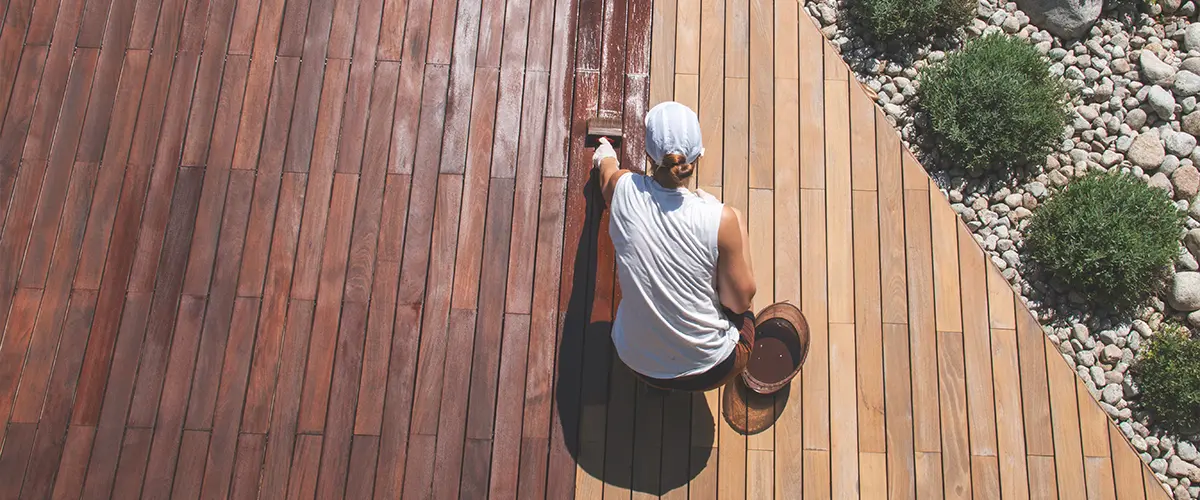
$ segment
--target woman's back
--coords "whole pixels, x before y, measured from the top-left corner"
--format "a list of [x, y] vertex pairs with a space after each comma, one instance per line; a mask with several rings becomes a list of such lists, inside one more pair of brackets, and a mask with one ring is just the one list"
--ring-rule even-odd
[[611, 333], [618, 355], [630, 368], [649, 377], [667, 379], [703, 372], [725, 359], [737, 344], [738, 332], [723, 315], [716, 290], [718, 253], [717, 240], [723, 209], [721, 202], [700, 197], [683, 188], [669, 190], [643, 175], [624, 175], [617, 182], [611, 202], [610, 234], [616, 253], [617, 269], [623, 296]]

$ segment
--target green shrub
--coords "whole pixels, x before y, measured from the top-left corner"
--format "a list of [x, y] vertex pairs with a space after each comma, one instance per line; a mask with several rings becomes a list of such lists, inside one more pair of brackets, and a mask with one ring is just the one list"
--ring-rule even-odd
[[1137, 304], [1162, 287], [1169, 265], [1179, 254], [1178, 238], [1183, 227], [1184, 216], [1162, 190], [1154, 188], [1128, 175], [1095, 174], [1076, 181], [1035, 211], [1026, 235], [1027, 250], [1036, 263], [1085, 297], [1093, 306], [1120, 310]]
[[959, 52], [950, 55], [944, 63], [927, 68], [921, 78], [919, 105], [928, 113], [934, 148], [949, 162], [976, 171], [1010, 167], [1042, 161], [1059, 142], [1068, 119], [1068, 89], [1062, 79], [1048, 74], [1048, 61], [1028, 42], [1003, 35], [995, 34], [971, 41]]
[[1193, 434], [1200, 426], [1200, 341], [1190, 338], [1186, 329], [1174, 324], [1170, 324], [1150, 340], [1145, 352], [1133, 364], [1131, 374], [1140, 393], [1135, 402], [1138, 408], [1151, 414], [1160, 426], [1170, 431], [1182, 434]]
[[931, 35], [949, 33], [966, 24], [974, 17], [977, 7], [977, 0], [854, 0], [850, 5], [850, 13], [877, 38], [885, 40], [910, 41], [925, 38]]

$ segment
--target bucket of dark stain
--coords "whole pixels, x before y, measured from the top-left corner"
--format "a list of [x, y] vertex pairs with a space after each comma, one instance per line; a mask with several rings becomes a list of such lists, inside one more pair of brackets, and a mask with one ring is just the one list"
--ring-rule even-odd
[[799, 372], [807, 353], [808, 341], [808, 326], [803, 316], [795, 306], [785, 303], [780, 303], [769, 306], [760, 313], [756, 326], [755, 345], [746, 369], [741, 376], [749, 389], [761, 394], [772, 394], [787, 385]]

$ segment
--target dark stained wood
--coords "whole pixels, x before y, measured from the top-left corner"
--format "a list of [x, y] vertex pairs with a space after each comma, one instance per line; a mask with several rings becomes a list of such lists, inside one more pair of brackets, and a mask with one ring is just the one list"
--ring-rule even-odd
[[397, 304], [389, 365], [387, 387], [384, 403], [382, 424], [380, 434], [380, 452], [376, 475], [375, 499], [395, 498], [401, 495], [404, 483], [409, 429], [419, 335], [419, 326], [421, 319], [420, 305], [406, 304]]
[[407, 177], [388, 175], [384, 189], [383, 210], [379, 229], [377, 257], [379, 261], [375, 273], [375, 291], [372, 298], [363, 364], [363, 371], [356, 416], [355, 433], [378, 435], [380, 430], [388, 372], [395, 309], [396, 288], [400, 270], [399, 257], [403, 244], [403, 227], [405, 220], [409, 189]]
[[204, 466], [205, 456], [209, 453], [210, 436], [208, 431], [185, 430], [182, 437], [182, 444], [180, 445], [179, 458], [171, 488], [172, 498], [197, 499], [201, 494], [201, 482], [204, 475]]
[[380, 432], [389, 370], [389, 361], [396, 307], [395, 300], [395, 291], [399, 273], [399, 264], [395, 262], [380, 262], [377, 267], [375, 279], [375, 288], [372, 294], [362, 361], [362, 372], [357, 395], [354, 430], [356, 434], [379, 436]]
[[[136, 428], [130, 428], [126, 434], [124, 441], [120, 448], [120, 460], [117, 464], [115, 482], [112, 487], [111, 498], [130, 498], [137, 497], [142, 488], [151, 442], [152, 429]], [[91, 498], [108, 498], [104, 491], [88, 491], [85, 486], [85, 496]]]
[[[172, 332], [180, 299], [184, 265], [187, 258], [187, 247], [196, 217], [197, 204], [200, 197], [200, 186], [204, 173], [198, 169], [182, 168], [179, 173], [170, 219], [164, 239], [164, 247], [161, 260], [164, 272], [158, 275], [144, 342], [128, 424], [135, 426], [147, 426], [155, 424], [155, 416], [161, 394], [164, 374], [168, 363], [168, 351], [174, 352], [176, 343], [172, 341]], [[191, 385], [190, 380], [194, 358], [193, 353], [179, 360], [182, 371], [178, 373], [174, 383], [187, 387]], [[181, 388], [169, 393], [172, 398], [185, 398], [177, 403], [181, 412], [186, 404], [186, 391]], [[183, 317], [187, 321], [199, 321], [203, 314], [202, 302], [198, 311], [193, 311], [194, 317]]]
[[11, 411], [25, 357], [34, 328], [38, 310], [42, 299], [42, 291], [37, 289], [20, 289], [13, 302], [12, 313], [6, 326], [3, 345], [0, 345], [0, 379], [3, 383], [0, 387], [0, 411], [7, 421]]
[[306, 435], [295, 435], [308, 344], [311, 332], [314, 304], [310, 301], [292, 301], [288, 310], [288, 316], [279, 368], [278, 381], [273, 392], [278, 403], [271, 406], [270, 433], [274, 438], [268, 441], [263, 468], [263, 476], [260, 495], [275, 498], [283, 497], [288, 488], [294, 445], [297, 439], [304, 440]]
[[317, 487], [318, 498], [331, 498], [345, 490], [350, 458], [354, 421], [353, 402], [358, 392], [359, 378], [361, 374], [367, 311], [366, 304], [346, 303], [343, 308], [341, 324], [339, 330], [328, 405], [332, 408], [325, 423], [321, 463]]
[[9, 425], [5, 439], [5, 446], [0, 452], [0, 484], [0, 496], [7, 498], [17, 498], [21, 491], [21, 483], [25, 473], [29, 455], [34, 444], [35, 435], [37, 430], [37, 424], [23, 423], [14, 423]]
[[[293, 298], [313, 301], [316, 297], [321, 268], [321, 259], [330, 208], [330, 198], [334, 181], [333, 155], [336, 143], [332, 138], [340, 120], [340, 100], [331, 96], [344, 86], [348, 65], [345, 60], [333, 60], [326, 73], [326, 87], [331, 92], [321, 94], [330, 97], [321, 100], [321, 112], [317, 125], [322, 129], [320, 149], [314, 151], [310, 167], [308, 158], [300, 158], [293, 155], [291, 146], [294, 140], [304, 141], [306, 136], [296, 137], [299, 117], [294, 118], [292, 124], [292, 136], [289, 140], [289, 150], [283, 170], [309, 173], [304, 214], [301, 229], [300, 241], [304, 243], [298, 249], [292, 293]], [[306, 105], [298, 93], [297, 108]], [[300, 79], [303, 84], [305, 76], [302, 66]]]
[[[89, 328], [95, 311], [96, 293], [92, 291], [81, 291], [72, 295], [64, 326], [65, 337], [60, 343], [53, 370], [46, 388], [46, 401], [40, 407], [40, 420], [21, 495], [31, 498], [43, 498], [51, 493], [55, 474], [60, 468], [60, 459], [63, 455], [71, 408], [71, 399], [77, 382], [86, 341], [84, 336], [76, 334]], [[22, 401], [18, 392], [18, 411]], [[27, 364], [37, 362], [31, 359]], [[70, 457], [81, 462], [78, 457]]]
[[[489, 451], [491, 469], [487, 492], [490, 497], [512, 497], [517, 496], [518, 472], [523, 464], [521, 460], [522, 426], [522, 412], [527, 402], [528, 395], [523, 384], [527, 362], [526, 354], [529, 348], [530, 324], [528, 316], [510, 314], [505, 316], [503, 343], [500, 347], [501, 358], [498, 386], [499, 394], [504, 395], [496, 399], [495, 416], [495, 427], [491, 449]], [[464, 485], [467, 478], [465, 472], [472, 469], [464, 462]], [[484, 346], [476, 345], [477, 352]], [[485, 459], [484, 464], [490, 463]]]
[[322, 445], [322, 439], [321, 435], [301, 434], [296, 436], [296, 442], [295, 453], [291, 461], [290, 479], [287, 490], [287, 498], [315, 498], [318, 476], [319, 461]]
[[[3, 234], [0, 239], [0, 312], [0, 324], [7, 324], [8, 310], [14, 301], [14, 295], [25, 244], [31, 231], [37, 199], [47, 166], [44, 162], [27, 162], [18, 175], [15, 193]], [[29, 325], [32, 327], [32, 317]]]
[[[409, 199], [404, 241], [406, 250], [402, 257], [401, 273], [397, 304], [419, 304], [422, 297], [429, 265], [435, 203], [437, 195], [438, 175], [434, 158], [439, 152], [434, 149], [441, 132], [441, 120], [438, 110], [445, 103], [436, 96], [437, 91], [444, 90], [447, 82], [447, 74], [444, 67], [430, 67], [426, 84], [431, 88], [433, 96], [426, 101], [429, 106], [422, 106], [422, 129], [420, 134], [425, 140], [419, 143], [422, 147], [418, 155], [423, 159], [415, 164], [422, 168], [410, 169], [411, 185], [421, 187], [412, 190]], [[402, 117], [399, 107], [404, 90], [402, 85], [398, 95], [396, 116]], [[393, 159], [395, 155], [396, 140], [393, 140]], [[403, 86], [404, 71], [402, 67], [401, 76]]]
[[[22, 150], [34, 110], [35, 100], [31, 98], [14, 100], [10, 99], [4, 120], [4, 125], [0, 132], [0, 163], [7, 165], [16, 165], [21, 158]], [[45, 73], [48, 50], [43, 46], [33, 46], [23, 50], [20, 64], [15, 77], [12, 94], [17, 95], [32, 96], [36, 94]]]
[[[453, 258], [456, 244], [462, 176], [446, 174], [439, 176], [436, 210], [434, 216], [428, 272], [431, 278], [426, 286], [424, 308], [420, 325], [421, 335], [413, 402], [410, 435], [423, 435], [432, 437], [437, 434], [440, 407], [444, 392], [445, 375], [444, 371], [447, 349], [448, 328], [452, 282]], [[417, 458], [410, 454], [407, 467], [411, 469]], [[404, 279], [402, 274], [401, 289], [403, 293]], [[425, 455], [418, 460], [428, 460]]]
[[[134, 138], [135, 149], [130, 154], [130, 164], [153, 164], [153, 170], [142, 228], [137, 237], [137, 251], [128, 287], [135, 291], [150, 291], [155, 283], [155, 278], [162, 254], [163, 236], [168, 224], [172, 197], [172, 190], [179, 172], [175, 159], [178, 149], [176, 142], [183, 132], [184, 119], [178, 115], [186, 110], [195, 76], [196, 56], [190, 55], [186, 57], [180, 57], [173, 71], [171, 91], [165, 104], [165, 122], [161, 124], [163, 152], [155, 153], [155, 142], [143, 135], [157, 133], [160, 123], [155, 121], [159, 115], [150, 114], [143, 122], [141, 114]], [[145, 89], [140, 113], [148, 108], [146, 92], [151, 89]], [[157, 76], [153, 74], [155, 58], [152, 54], [151, 73], [147, 77], [148, 81]], [[165, 161], [156, 161], [159, 155], [169, 159]], [[150, 143], [148, 147], [142, 148], [143, 141]], [[164, 113], [161, 105], [157, 112]]]
[[[244, 169], [258, 168], [265, 172], [279, 172], [282, 168], [285, 149], [278, 147], [261, 148], [261, 144], [272, 145], [281, 144], [289, 134], [299, 69], [299, 59], [292, 57], [279, 57], [273, 66], [267, 66], [256, 57], [252, 57], [248, 80], [234, 152], [233, 168]], [[266, 73], [271, 70], [275, 71], [271, 78], [269, 99], [264, 98]]]
[[321, 432], [324, 426], [338, 334], [339, 314], [346, 270], [346, 265], [358, 177], [353, 174], [335, 174], [331, 205], [329, 209], [329, 231], [326, 235], [327, 242], [321, 264], [320, 289], [317, 298], [301, 401], [298, 432]]
[[353, 439], [345, 497], [352, 500], [371, 498], [375, 479], [374, 473], [378, 451], [378, 436], [355, 435]]
[[[453, 60], [450, 56], [450, 47], [444, 47], [448, 42], [437, 31], [431, 41], [429, 63], [450, 63], [450, 75], [446, 108], [445, 129], [442, 144], [443, 149], [439, 172], [461, 174], [465, 171], [465, 163], [468, 147], [468, 128], [476, 109], [473, 96], [477, 87], [474, 83], [475, 63], [481, 17], [481, 3], [477, 1], [464, 1], [458, 2], [442, 1], [437, 4], [444, 10], [434, 13], [434, 23], [441, 23], [440, 27], [435, 24], [431, 30], [446, 30], [446, 35], [453, 33]], [[451, 14], [447, 11], [457, 2], [457, 14]], [[453, 28], [445, 24], [451, 20], [455, 21]], [[439, 15], [446, 16], [443, 20]]]
[[[418, 154], [418, 140], [423, 134], [426, 140], [435, 127], [439, 136], [444, 116], [445, 93], [448, 82], [447, 67], [438, 65], [430, 65], [430, 75], [426, 75], [425, 57], [429, 32], [431, 0], [410, 0], [405, 27], [403, 53], [399, 57], [402, 62], [395, 114], [397, 118], [394, 130], [389, 165], [389, 173], [412, 173], [414, 159]], [[383, 60], [395, 60], [387, 44], [383, 44]], [[428, 140], [424, 147], [440, 147], [440, 141]], [[424, 111], [430, 106], [437, 110]]]
[[487, 201], [489, 194], [489, 177], [492, 139], [494, 131], [499, 72], [491, 67], [476, 70], [475, 88], [472, 104], [470, 131], [466, 153], [462, 209], [460, 220], [459, 251], [456, 258], [454, 290], [452, 303], [453, 307], [471, 309], [477, 307]]
[[[232, 330], [237, 335], [236, 326], [252, 330], [257, 314], [258, 304], [254, 304], [254, 314], [249, 318], [237, 318], [235, 304], [236, 282], [249, 212], [253, 180], [253, 173], [245, 171], [233, 171], [230, 176], [228, 191], [228, 200], [223, 214], [211, 285], [208, 290], [209, 299], [195, 371], [192, 377], [192, 388], [188, 406], [187, 427], [194, 429], [211, 428], [214, 408], [218, 393], [224, 353]], [[243, 395], [237, 395], [238, 402], [243, 399]], [[240, 319], [242, 324], [231, 323]]]
[[260, 476], [267, 438], [265, 434], [244, 434], [239, 435], [237, 446], [237, 457], [229, 497], [238, 500], [250, 500], [258, 498]]
[[[211, 442], [207, 458], [201, 492], [202, 497], [224, 497], [228, 495], [235, 458], [235, 453], [239, 453], [238, 423], [241, 417], [245, 395], [255, 324], [259, 316], [260, 300], [255, 298], [238, 298], [234, 305], [229, 336], [225, 349], [219, 385], [216, 390], [215, 412], [207, 422], [212, 430]], [[192, 388], [192, 404], [196, 403], [197, 387]]]
[[308, 18], [310, 6], [310, 1], [287, 2], [282, 14], [282, 18], [278, 42], [278, 56], [299, 57], [302, 51], [305, 39], [306, 22]]
[[[31, 233], [25, 249], [26, 253], [18, 286], [43, 288], [66, 199], [69, 182], [72, 177], [73, 158], [77, 147], [87, 92], [96, 62], [96, 49], [84, 49], [77, 53], [61, 119], [68, 124], [58, 129], [52, 144], [47, 164], [46, 180], [43, 184]], [[86, 191], [92, 191], [91, 185]]]
[[386, 177], [386, 158], [394, 109], [395, 87], [398, 76], [398, 65], [385, 62], [377, 67], [370, 113], [370, 121], [362, 158], [359, 199], [356, 205], [344, 296], [345, 301], [366, 302], [370, 296], [372, 276], [375, 270], [376, 248], [380, 231], [381, 215]]
[[[156, 407], [145, 411], [139, 408], [139, 400], [136, 391], [129, 421], [133, 426], [138, 422], [148, 422], [155, 424], [154, 441], [150, 449], [150, 461], [146, 475], [145, 495], [169, 495], [176, 468], [188, 397], [188, 390], [191, 386], [190, 378], [194, 367], [195, 355], [200, 339], [201, 324], [206, 303], [203, 298], [184, 296], [180, 303], [179, 323], [176, 327], [177, 333], [171, 347], [171, 358], [166, 369], [161, 401], [156, 401]], [[154, 316], [153, 304], [150, 315]], [[147, 332], [147, 342], [151, 341]]]
[[[99, 408], [100, 401], [96, 402], [99, 422], [94, 435], [92, 450], [87, 468], [84, 491], [91, 491], [102, 497], [102, 492], [111, 490], [117, 465], [118, 455], [124, 433], [125, 419], [131, 399], [137, 365], [136, 361], [145, 331], [150, 299], [148, 294], [135, 293], [130, 295], [120, 320], [120, 333], [116, 340], [115, 351], [112, 355], [113, 371], [107, 372], [108, 388], [103, 394], [103, 413]], [[81, 386], [87, 383], [86, 370], [80, 377]], [[102, 311], [97, 308], [97, 319]], [[80, 408], [77, 400], [75, 410]]]
[[[502, 471], [515, 466], [518, 460], [502, 460], [501, 457], [512, 457], [519, 452], [520, 429], [525, 359], [525, 352], [513, 351], [522, 342], [509, 336], [514, 335], [528, 340], [528, 332], [511, 323], [513, 317], [504, 315], [505, 285], [508, 268], [513, 202], [513, 181], [509, 179], [493, 179], [488, 192], [486, 233], [483, 243], [482, 255], [487, 257], [482, 264], [480, 284], [478, 291], [478, 317], [473, 339], [468, 341], [474, 350], [470, 375], [469, 404], [467, 408], [466, 435], [467, 439], [497, 439], [493, 450], [499, 451], [495, 457], [483, 456], [493, 464], [492, 471]], [[463, 469], [471, 469], [465, 463]], [[497, 393], [506, 395], [498, 398]]]
[[[117, 282], [123, 283], [130, 271], [141, 211], [148, 174], [146, 169], [131, 168], [126, 173], [115, 218], [109, 253], [115, 257], [106, 260], [104, 265], [106, 280], [101, 282], [97, 308], [98, 314], [93, 322], [71, 423], [95, 424], [100, 415], [100, 403], [106, 396], [104, 387], [109, 375], [109, 361], [113, 359], [113, 351], [121, 319], [120, 306], [125, 300], [125, 290]], [[141, 343], [140, 332], [137, 343], [129, 347], [134, 350], [126, 361], [136, 366], [137, 350]], [[123, 410], [119, 419], [124, 419]]]
[[[67, 93], [72, 94], [72, 99], [78, 99], [81, 103], [87, 100], [86, 92], [72, 89], [90, 89], [97, 53], [96, 49], [84, 49], [74, 57], [70, 57], [75, 48], [69, 43], [61, 43], [50, 46], [46, 72], [42, 80], [24, 148], [21, 154], [22, 159], [47, 159], [56, 133], [58, 118], [62, 112], [84, 114], [83, 105], [73, 109], [63, 106]], [[84, 5], [83, 0], [67, 0], [58, 5], [61, 15], [54, 19], [54, 29], [60, 40], [74, 37]], [[33, 20], [26, 38], [26, 44], [44, 44], [50, 40], [39, 40], [37, 34], [39, 7], [52, 5], [53, 2], [40, 1], [35, 7]], [[79, 127], [79, 122], [70, 127]], [[78, 140], [77, 135], [69, 140]], [[88, 81], [80, 86], [84, 78]]]
[[[245, 87], [245, 77], [249, 61], [247, 56], [228, 56], [228, 64], [226, 53], [236, 0], [210, 0], [210, 4], [203, 47], [197, 75], [197, 84], [189, 110], [188, 131], [184, 141], [182, 156], [182, 165], [200, 165], [207, 164], [209, 145], [219, 134], [236, 134], [236, 120], [216, 118], [215, 113], [218, 106], [218, 83], [220, 83], [221, 105], [236, 101], [236, 109], [232, 110], [235, 116], [240, 115], [241, 102]], [[213, 127], [218, 122], [223, 127]], [[224, 67], [228, 65], [233, 65], [228, 70]], [[183, 50], [190, 49], [184, 44]]]
[[91, 450], [93, 443], [95, 428], [88, 426], [71, 426], [66, 437], [61, 460], [57, 467], [53, 489], [52, 498], [79, 498], [81, 493], [87, 468], [88, 456]]
[[[471, 382], [472, 361], [471, 354], [475, 348], [473, 340], [477, 323], [475, 311], [454, 309], [450, 311], [446, 337], [447, 348], [443, 377], [442, 398], [438, 413], [437, 442], [432, 463], [438, 479], [433, 482], [433, 497], [438, 498], [458, 498], [463, 463], [464, 443], [467, 420], [468, 395]], [[477, 406], [483, 406], [483, 402], [479, 400]]]
[[515, 247], [508, 252], [507, 294], [505, 308], [507, 312], [528, 314], [531, 310], [531, 303], [535, 252], [519, 250], [526, 247], [525, 242], [536, 241], [538, 206], [539, 196], [538, 183], [542, 170], [540, 161], [544, 134], [543, 124], [548, 76], [544, 73], [527, 73], [525, 80], [520, 144], [516, 158], [516, 179], [512, 213], [512, 240]]
[[270, 417], [271, 403], [275, 390], [277, 371], [281, 363], [281, 349], [284, 344], [285, 323], [289, 313], [288, 300], [303, 201], [304, 174], [286, 173], [283, 177], [268, 267], [268, 277], [263, 296], [262, 310], [253, 355], [242, 424], [242, 428], [248, 432], [267, 432]]

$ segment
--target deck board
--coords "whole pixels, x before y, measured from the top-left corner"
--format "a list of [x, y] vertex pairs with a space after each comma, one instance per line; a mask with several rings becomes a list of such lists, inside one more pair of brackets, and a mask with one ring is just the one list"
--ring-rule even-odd
[[[1166, 498], [1166, 493], [1074, 375], [876, 106], [799, 4], [758, 0], [348, 0], [337, 2], [265, 0], [13, 0], [0, 13], [0, 142], [0, 430], [2, 496], [116, 498], [400, 497], [479, 498], [925, 498]], [[706, 151], [692, 183], [746, 214], [758, 287], [754, 308], [785, 300], [805, 311], [812, 342], [801, 376], [773, 401], [774, 426], [746, 437], [724, 418], [727, 388], [699, 395], [648, 390], [621, 362], [608, 338], [622, 297], [613, 248], [583, 138], [587, 120], [602, 111], [619, 115], [625, 127], [624, 166], [642, 171], [642, 117], [649, 106], [673, 98], [698, 111]]]

